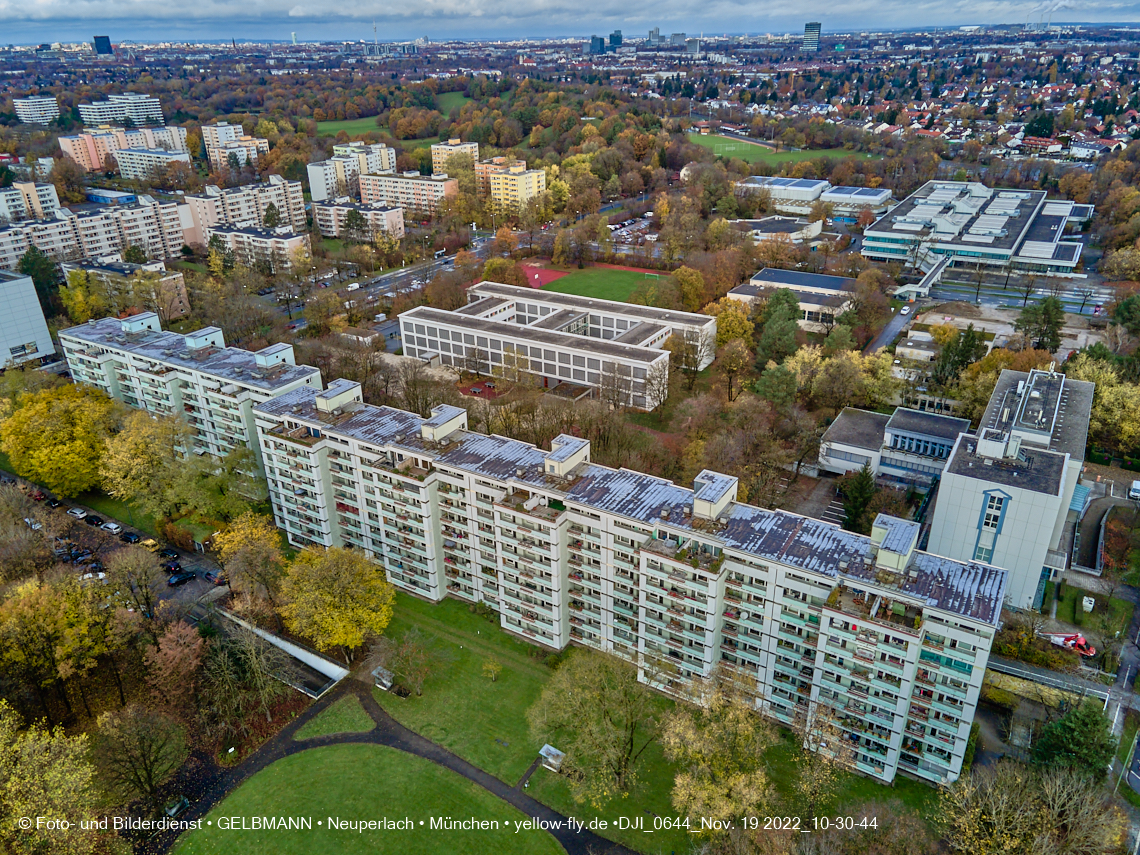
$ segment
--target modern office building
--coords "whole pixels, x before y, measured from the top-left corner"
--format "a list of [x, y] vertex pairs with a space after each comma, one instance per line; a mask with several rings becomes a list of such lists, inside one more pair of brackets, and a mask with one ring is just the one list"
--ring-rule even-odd
[[0, 269], [0, 369], [53, 354], [55, 350], [32, 279], [28, 276]]
[[122, 124], [128, 121], [138, 127], [155, 124], [164, 124], [164, 117], [159, 100], [155, 97], [138, 93], [111, 95], [107, 101], [78, 105], [81, 119], [87, 127], [96, 127], [102, 125]]
[[752, 277], [749, 282], [735, 287], [727, 293], [729, 298], [747, 304], [750, 308], [763, 301], [776, 289], [786, 289], [792, 291], [799, 301], [799, 326], [806, 331], [827, 334], [836, 323], [838, 318], [852, 306], [852, 293], [857, 280], [845, 277], [771, 268], [764, 268]]
[[702, 368], [712, 363], [717, 319], [708, 316], [587, 298], [483, 281], [468, 288], [469, 304], [453, 312], [420, 306], [399, 315], [404, 353], [428, 361], [491, 374], [504, 373], [509, 377], [528, 376], [541, 386], [572, 397], [601, 395], [637, 409], [653, 409], [660, 401], [669, 369], [669, 353], [663, 347], [673, 335], [706, 343], [700, 349]]
[[621, 47], [623, 42], [621, 30], [614, 30], [609, 37], [609, 47], [611, 51]]
[[46, 125], [60, 117], [60, 111], [57, 96], [33, 96], [13, 99], [14, 110], [21, 123], [27, 124]]
[[879, 515], [869, 538], [841, 530], [832, 524], [739, 503], [736, 478], [705, 470], [690, 488], [630, 470], [616, 470], [591, 463], [589, 441], [561, 434], [547, 451], [516, 440], [468, 431], [466, 410], [440, 405], [429, 417], [363, 404], [359, 384], [337, 379], [327, 389], [297, 388], [253, 407], [276, 521], [296, 546], [351, 546], [375, 560], [398, 588], [434, 602], [449, 596], [497, 610], [503, 630], [553, 650], [579, 643], [633, 661], [641, 679], [672, 694], [719, 666], [757, 680], [756, 709], [788, 725], [819, 703], [832, 707], [858, 771], [889, 783], [899, 772], [942, 784], [958, 777], [1005, 592], [1007, 572], [987, 565], [955, 561], [917, 550], [919, 524]]
[[357, 211], [364, 219], [367, 234], [355, 236], [359, 239], [369, 240], [377, 234], [383, 234], [400, 240], [405, 235], [403, 209], [382, 204], [364, 205], [357, 203], [345, 196], [329, 202], [313, 203], [312, 208], [314, 221], [323, 236], [333, 238], [340, 237], [345, 229], [345, 221], [350, 211]]
[[434, 215], [445, 198], [458, 195], [458, 181], [443, 174], [424, 176], [414, 170], [401, 173], [389, 172], [359, 176], [359, 190], [361, 203], [367, 205], [380, 203], [400, 207], [413, 214]]
[[994, 189], [977, 182], [932, 180], [922, 186], [865, 230], [862, 254], [871, 260], [903, 262], [929, 270], [945, 258], [951, 267], [975, 269], [979, 265], [992, 269], [1057, 276], [1071, 275], [1079, 263], [1083, 246], [1079, 240], [1063, 240], [1067, 229], [1078, 227], [1093, 215], [1093, 206], [1048, 199], [1045, 191]]
[[157, 314], [146, 312], [123, 320], [106, 318], [60, 331], [59, 341], [74, 381], [91, 385], [129, 406], [161, 415], [177, 415], [186, 419], [196, 432], [192, 454], [221, 457], [243, 444], [252, 450], [260, 463], [260, 451], [252, 407], [301, 386], [321, 388], [320, 371], [313, 367], [295, 365], [292, 345], [275, 344], [254, 352], [225, 346], [222, 331], [212, 326], [184, 335], [163, 331]]
[[776, 212], [802, 216], [810, 214], [814, 205], [818, 202], [828, 203], [832, 212], [832, 219], [841, 222], [854, 223], [865, 209], [879, 216], [889, 210], [892, 200], [890, 189], [842, 186], [832, 186], [827, 180], [763, 176], [751, 176], [735, 184], [734, 188], [736, 195], [765, 194]]
[[230, 154], [235, 157], [239, 166], [257, 163], [260, 155], [269, 153], [269, 143], [267, 139], [255, 137], [245, 134], [243, 127], [225, 122], [219, 122], [201, 126], [202, 139], [210, 168], [216, 170], [227, 168], [231, 165]]
[[810, 22], [805, 25], [802, 46], [803, 52], [818, 52], [820, 47], [821, 22]]
[[546, 189], [546, 178], [545, 171], [541, 169], [527, 169], [524, 161], [496, 164], [486, 172], [485, 176], [490, 196], [499, 211], [519, 213], [530, 200], [543, 194]]
[[1008, 598], [1011, 605], [1021, 609], [1039, 608], [1047, 581], [1067, 569], [1076, 518], [1084, 501], [1077, 493], [1089, 489], [1078, 484], [1083, 463], [1095, 384], [1074, 380], [1049, 370], [1035, 370], [1028, 373], [1003, 370], [975, 433], [959, 435], [944, 468], [933, 512], [929, 549], [957, 560], [983, 561], [1009, 570]]
[[11, 223], [31, 219], [41, 219], [53, 217], [60, 208], [57, 192], [53, 184], [39, 184], [31, 182], [14, 182], [10, 187], [0, 188], [0, 223]]
[[125, 179], [146, 179], [158, 174], [174, 163], [184, 163], [189, 167], [191, 163], [189, 152], [130, 148], [120, 150], [114, 153], [121, 177]]
[[204, 194], [184, 196], [184, 200], [190, 211], [194, 228], [186, 234], [186, 244], [205, 244], [207, 229], [221, 224], [261, 227], [265, 226], [265, 214], [270, 204], [276, 208], [280, 225], [288, 225], [298, 232], [306, 230], [307, 222], [302, 184], [298, 181], [290, 181], [278, 175], [269, 175], [267, 181], [222, 189], [215, 185], [206, 185]]
[[116, 256], [108, 259], [84, 259], [77, 261], [63, 261], [60, 266], [65, 278], [73, 272], [83, 273], [90, 280], [104, 285], [110, 294], [124, 299], [117, 305], [156, 313], [163, 322], [179, 319], [189, 313], [190, 305], [186, 290], [184, 274], [178, 271], [168, 271], [163, 261], [155, 261], [139, 264], [124, 262]]
[[452, 138], [445, 142], [431, 145], [432, 168], [433, 174], [446, 174], [448, 170], [448, 164], [452, 156], [459, 154], [470, 156], [473, 164], [479, 161], [479, 146], [477, 142], [463, 142], [458, 138]]
[[93, 36], [93, 48], [97, 56], [108, 56], [113, 55], [113, 50], [109, 36]]
[[117, 154], [120, 150], [129, 149], [158, 150], [174, 152], [187, 152], [187, 132], [185, 128], [174, 126], [131, 129], [107, 127], [98, 128], [75, 135], [60, 137], [59, 142], [62, 153], [73, 160], [86, 171], [103, 171], [106, 165], [108, 155], [117, 159]]
[[309, 234], [294, 232], [288, 225], [271, 229], [223, 224], [207, 228], [207, 243], [214, 237], [218, 237], [224, 246], [243, 264], [250, 267], [263, 266], [271, 273], [281, 273], [292, 269], [294, 259], [299, 252], [311, 253]]

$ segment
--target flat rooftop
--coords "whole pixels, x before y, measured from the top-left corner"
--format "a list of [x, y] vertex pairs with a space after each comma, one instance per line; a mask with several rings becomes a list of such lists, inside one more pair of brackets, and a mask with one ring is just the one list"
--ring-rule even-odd
[[984, 457], [977, 453], [977, 437], [967, 435], [960, 438], [945, 467], [945, 472], [953, 474], [1054, 496], [1059, 496], [1067, 458], [1063, 454], [1037, 448], [1023, 443], [1018, 459], [996, 459]]
[[[1070, 379], [1060, 374], [1050, 375], [1048, 371], [1020, 372], [1006, 369], [1002, 371], [979, 424], [979, 430], [1017, 431], [1026, 435], [1033, 434], [1038, 439], [1026, 438], [1052, 451], [1069, 454], [1073, 459], [1084, 460], [1095, 383]], [[1041, 418], [1048, 422], [1038, 427]]]
[[885, 429], [891, 417], [885, 414], [848, 407], [843, 409], [826, 431], [821, 440], [823, 444], [836, 443], [873, 451], [882, 449]]
[[766, 285], [770, 287], [785, 287], [804, 290], [815, 289], [834, 291], [852, 291], [856, 283], [855, 279], [845, 277], [771, 268], [764, 268], [750, 278], [750, 283], [756, 285]]
[[971, 425], [970, 420], [905, 408], [898, 408], [886, 423], [886, 429], [931, 436], [953, 442], [960, 434], [969, 432]]
[[309, 366], [284, 363], [267, 368], [257, 366], [254, 352], [229, 347], [206, 347], [192, 351], [187, 348], [184, 336], [169, 331], [124, 333], [120, 319], [106, 318], [60, 331], [60, 336], [99, 346], [125, 351], [134, 355], [176, 367], [196, 371], [229, 382], [270, 392], [313, 377], [320, 378], [319, 369]]
[[582, 297], [575, 295], [485, 281], [469, 286], [469, 294], [501, 297], [517, 301], [541, 304], [561, 309], [565, 308], [602, 314], [618, 315], [629, 318], [654, 322], [670, 326], [690, 326], [703, 327], [714, 321], [712, 317], [694, 313], [663, 309], [616, 301]]

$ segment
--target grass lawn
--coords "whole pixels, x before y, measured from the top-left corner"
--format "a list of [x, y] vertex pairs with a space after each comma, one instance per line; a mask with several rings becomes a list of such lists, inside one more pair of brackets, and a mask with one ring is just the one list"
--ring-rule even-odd
[[[551, 672], [545, 665], [527, 655], [531, 646], [502, 633], [497, 624], [470, 612], [467, 605], [451, 598], [435, 605], [398, 593], [395, 616], [385, 634], [397, 638], [413, 626], [425, 633], [433, 644], [441, 662], [425, 683], [422, 696], [403, 699], [380, 690], [374, 690], [378, 701], [396, 720], [508, 783], [515, 784], [537, 755], [540, 745], [530, 738], [525, 712], [534, 703]], [[483, 662], [492, 655], [504, 666], [495, 683], [482, 675]]]
[[99, 491], [92, 491], [75, 497], [75, 502], [91, 509], [101, 516], [120, 521], [133, 526], [153, 537], [157, 537], [154, 517], [132, 508], [129, 504], [113, 498]]
[[449, 116], [452, 110], [471, 102], [473, 100], [466, 96], [461, 92], [450, 92], [437, 95], [437, 108], [442, 115]]
[[371, 131], [380, 130], [376, 123], [376, 116], [371, 116], [350, 120], [317, 122], [317, 130], [318, 136], [335, 136], [342, 130], [346, 131], [350, 136], [362, 135]]
[[822, 157], [843, 158], [850, 156], [861, 158], [875, 157], [865, 153], [847, 150], [842, 148], [777, 152], [769, 148], [735, 139], [716, 135], [703, 135], [696, 133], [688, 133], [689, 141], [710, 149], [717, 155], [732, 158], [737, 158], [748, 163], [763, 162], [773, 164], [792, 162], [796, 163]]
[[411, 140], [403, 140], [399, 141], [401, 146], [406, 150], [410, 150], [420, 148], [427, 147], [440, 141], [438, 136], [434, 136], [426, 138]]
[[371, 731], [376, 725], [363, 708], [358, 697], [350, 694], [339, 699], [299, 729], [294, 736], [294, 740], [302, 740], [320, 736], [345, 733], [361, 733]]
[[[1080, 601], [1091, 592], [1066, 584], [1062, 588], [1057, 610], [1057, 619], [1063, 622], [1091, 629], [1095, 628], [1099, 629], [1094, 621], [1096, 616], [1104, 611], [1105, 599], [1102, 595], [1093, 594], [1096, 604], [1093, 613], [1084, 613]], [[1134, 604], [1114, 596], [1109, 603], [1108, 607], [1113, 618], [1113, 625], [1125, 630], [1130, 622]]]
[[[647, 281], [646, 274], [639, 272], [600, 268], [577, 270], [546, 285], [543, 290], [577, 295], [590, 298], [626, 301], [635, 290]], [[662, 272], [661, 277], [666, 278], [669, 274]]]
[[[362, 855], [433, 855], [437, 853], [469, 853], [473, 855], [558, 855], [564, 851], [545, 831], [516, 832], [513, 822], [525, 820], [523, 814], [461, 777], [424, 760], [387, 747], [368, 745], [339, 745], [309, 750], [281, 759], [249, 780], [208, 814], [207, 821], [217, 822], [220, 817], [311, 817], [311, 830], [220, 830], [216, 824], [186, 834], [173, 851], [178, 855], [330, 855], [350, 852]], [[416, 824], [414, 830], [333, 831], [316, 822], [330, 817], [351, 820], [410, 819]], [[499, 830], [430, 830], [418, 822], [447, 816], [498, 821]]]
[[204, 274], [210, 273], [206, 265], [202, 263], [186, 261], [174, 261], [174, 266], [180, 269], [185, 270], [192, 271]]

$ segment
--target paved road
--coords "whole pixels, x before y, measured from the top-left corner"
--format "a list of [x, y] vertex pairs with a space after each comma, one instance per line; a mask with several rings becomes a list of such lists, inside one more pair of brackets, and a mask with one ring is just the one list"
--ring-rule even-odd
[[889, 345], [909, 321], [913, 320], [914, 312], [912, 307], [912, 312], [906, 315], [896, 312], [883, 329], [864, 349], [865, 354], [872, 354]]
[[[461, 775], [522, 812], [527, 817], [537, 818], [550, 824], [551, 833], [569, 855], [637, 855], [625, 847], [602, 838], [589, 830], [571, 831], [566, 817], [529, 797], [522, 786], [531, 770], [513, 786], [492, 776], [438, 745], [400, 725], [375, 701], [370, 686], [350, 677], [287, 726], [243, 763], [233, 769], [222, 771], [208, 758], [196, 757], [199, 766], [194, 777], [181, 777], [169, 791], [171, 796], [182, 794], [192, 800], [191, 806], [179, 819], [188, 820], [202, 818], [222, 799], [247, 779], [282, 758], [313, 748], [342, 744], [368, 744], [386, 746], [420, 757]], [[293, 738], [297, 730], [337, 700], [354, 693], [377, 726], [369, 733], [339, 734], [297, 741]], [[137, 851], [142, 855], [165, 855], [177, 840], [178, 832], [156, 834]]]

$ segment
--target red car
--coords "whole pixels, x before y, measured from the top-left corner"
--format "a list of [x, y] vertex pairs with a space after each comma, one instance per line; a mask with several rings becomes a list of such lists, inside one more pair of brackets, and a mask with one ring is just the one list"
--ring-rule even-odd
[[42, 501], [47, 498], [47, 494], [40, 490], [36, 490], [31, 496], [32, 499], [36, 501]]

